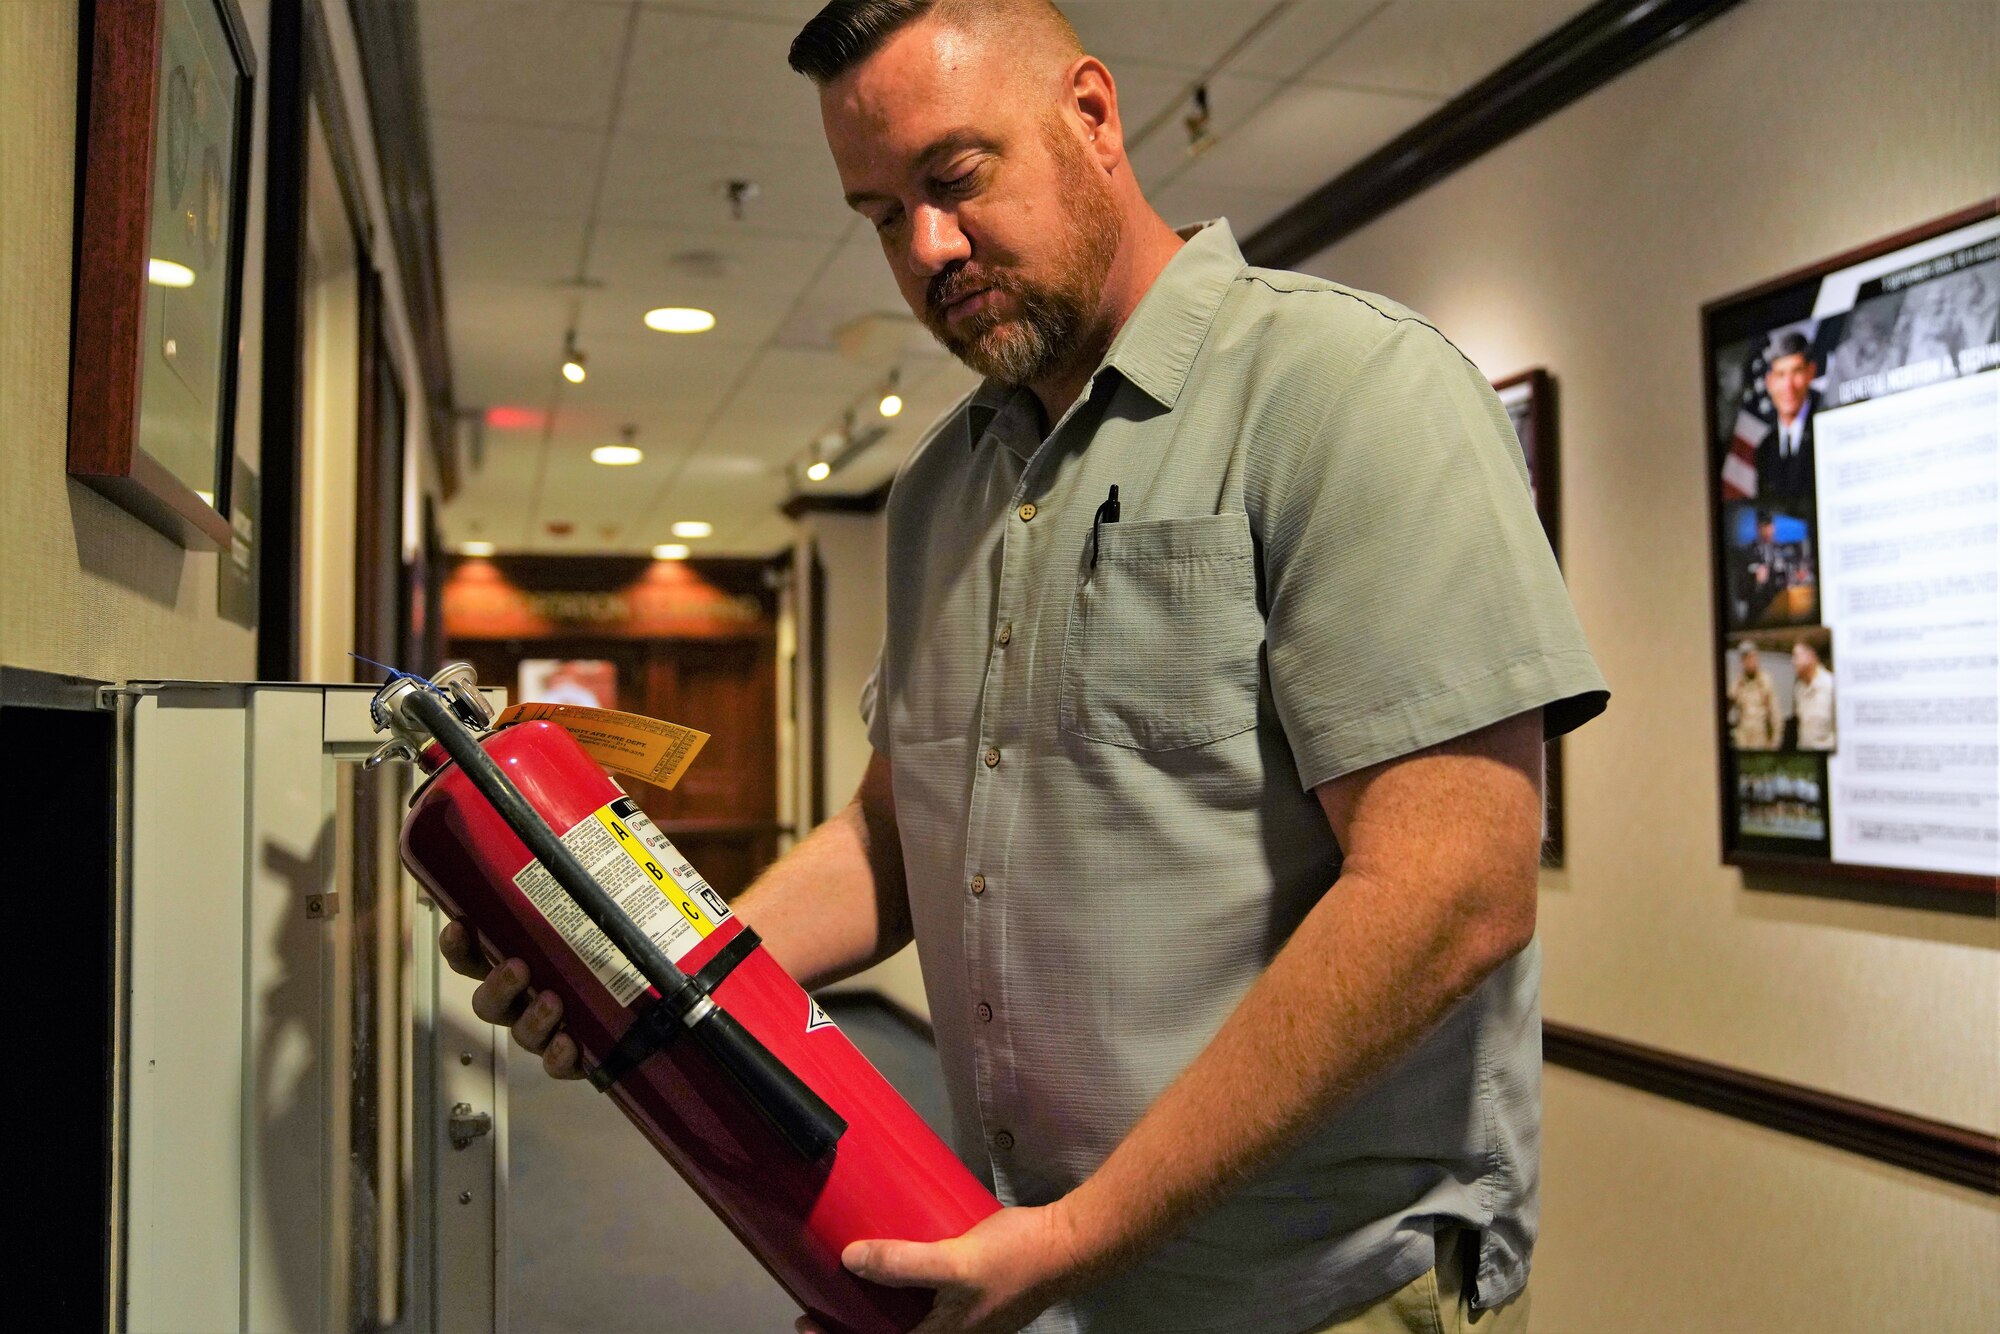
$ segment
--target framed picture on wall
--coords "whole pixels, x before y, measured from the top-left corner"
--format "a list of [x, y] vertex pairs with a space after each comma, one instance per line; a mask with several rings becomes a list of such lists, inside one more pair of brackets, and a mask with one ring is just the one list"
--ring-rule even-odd
[[1713, 651], [1724, 861], [1992, 892], [2000, 878], [2000, 493], [2000, 201], [1992, 201], [1709, 304], [1703, 313], [1715, 646]]
[[[1545, 369], [1536, 368], [1494, 383], [1494, 388], [1509, 416], [1522, 449], [1537, 512], [1552, 549], [1560, 564], [1559, 495], [1560, 484], [1555, 381]], [[1545, 832], [1542, 861], [1545, 866], [1561, 867], [1564, 853], [1563, 741], [1560, 737], [1546, 746], [1545, 780]]]
[[87, 116], [79, 194], [68, 472], [187, 547], [224, 550], [229, 548], [241, 280], [254, 58], [234, 0], [120, 0], [85, 7], [88, 49]]

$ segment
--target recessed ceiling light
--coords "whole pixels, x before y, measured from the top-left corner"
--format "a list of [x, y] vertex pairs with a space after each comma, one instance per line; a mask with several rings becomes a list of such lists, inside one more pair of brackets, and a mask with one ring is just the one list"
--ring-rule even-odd
[[629, 445], [607, 445], [594, 448], [590, 456], [593, 462], [607, 466], [628, 466], [640, 463], [644, 456], [642, 449]]
[[712, 329], [717, 321], [713, 313], [698, 308], [676, 307], [662, 307], [647, 311], [643, 318], [646, 327], [660, 332], [689, 334], [705, 332]]
[[693, 539], [708, 538], [713, 532], [713, 525], [705, 521], [679, 521], [671, 524], [671, 531], [674, 537]]
[[485, 541], [469, 541], [459, 544], [458, 549], [460, 554], [471, 557], [489, 557], [495, 554], [497, 548], [494, 543]]
[[687, 545], [678, 543], [671, 543], [655, 546], [652, 551], [653, 556], [660, 560], [684, 560], [690, 557], [691, 550]]
[[822, 460], [813, 462], [806, 470], [806, 476], [811, 480], [816, 482], [826, 480], [831, 474], [832, 470], [831, 465], [826, 461]]
[[154, 285], [172, 288], [186, 288], [193, 285], [196, 275], [189, 267], [170, 260], [153, 258], [148, 260], [148, 281]]

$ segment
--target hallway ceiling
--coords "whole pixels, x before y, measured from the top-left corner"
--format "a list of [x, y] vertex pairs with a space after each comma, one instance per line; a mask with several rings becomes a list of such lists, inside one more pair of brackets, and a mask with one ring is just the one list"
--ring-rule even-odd
[[[975, 383], [908, 316], [871, 231], [843, 206], [810, 86], [784, 63], [790, 41], [821, 0], [421, 0], [421, 29], [454, 381], [461, 406], [484, 414], [478, 449], [442, 519], [448, 543], [487, 540], [508, 551], [641, 552], [668, 540], [675, 521], [709, 521], [714, 535], [691, 542], [697, 554], [769, 555], [792, 540], [778, 506], [794, 492], [862, 493], [890, 476], [920, 432]], [[1116, 78], [1136, 172], [1163, 215], [1177, 224], [1226, 214], [1241, 237], [1414, 123], [1589, 3], [1583, 0], [1069, 0], [1062, 7]], [[889, 434], [823, 484], [797, 477], [812, 445], [851, 409]], [[701, 306], [717, 314], [715, 330], [697, 336], [652, 333], [640, 318], [654, 306]], [[1195, 81], [1209, 85], [1211, 145], [1191, 156], [1183, 120]], [[634, 467], [603, 467], [588, 458], [629, 424], [646, 458]], [[566, 330], [574, 326], [589, 378], [572, 386], [559, 373]], [[891, 422], [875, 415], [879, 389], [896, 369], [907, 408]], [[727, 195], [730, 180], [756, 183], [739, 221]]]

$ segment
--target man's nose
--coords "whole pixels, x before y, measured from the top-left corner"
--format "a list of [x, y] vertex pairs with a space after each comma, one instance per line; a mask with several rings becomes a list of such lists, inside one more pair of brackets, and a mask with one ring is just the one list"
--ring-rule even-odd
[[918, 208], [913, 215], [907, 262], [914, 276], [929, 278], [952, 264], [969, 258], [971, 247], [954, 213], [926, 205]]

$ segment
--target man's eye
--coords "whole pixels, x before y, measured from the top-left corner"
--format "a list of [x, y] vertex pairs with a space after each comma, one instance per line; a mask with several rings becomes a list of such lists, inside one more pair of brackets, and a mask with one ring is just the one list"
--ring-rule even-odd
[[899, 209], [876, 217], [873, 221], [874, 228], [878, 233], [885, 232], [899, 220], [902, 215]]

